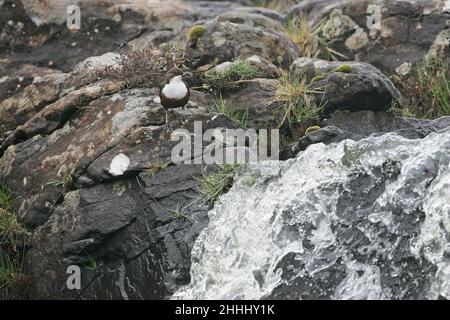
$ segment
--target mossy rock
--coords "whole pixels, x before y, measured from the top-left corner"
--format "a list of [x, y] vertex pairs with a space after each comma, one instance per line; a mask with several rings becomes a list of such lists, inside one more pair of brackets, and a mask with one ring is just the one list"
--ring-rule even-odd
[[345, 73], [351, 73], [353, 70], [351, 66], [347, 64], [343, 64], [330, 71], [330, 73], [338, 72]]
[[197, 42], [204, 34], [206, 30], [206, 29], [204, 25], [195, 25], [189, 30], [188, 35], [188, 40], [191, 42]]

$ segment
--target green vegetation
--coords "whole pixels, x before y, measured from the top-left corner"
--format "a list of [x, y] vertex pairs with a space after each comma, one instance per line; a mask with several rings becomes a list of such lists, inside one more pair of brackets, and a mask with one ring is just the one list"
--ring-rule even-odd
[[224, 90], [228, 90], [238, 88], [240, 84], [248, 80], [253, 79], [261, 75], [257, 67], [245, 60], [237, 60], [230, 66], [223, 71], [216, 71], [206, 77], [205, 82], [206, 87], [211, 89], [216, 92], [221, 92]]
[[339, 66], [326, 73], [322, 73], [312, 78], [311, 83], [314, 82], [319, 81], [324, 79], [329, 75], [333, 73], [339, 72], [344, 73], [351, 73], [353, 69], [352, 68], [351, 66], [346, 64], [343, 64]]
[[169, 163], [156, 163], [152, 165], [146, 170], [147, 177], [151, 177], [155, 175], [162, 170], [168, 167]]
[[339, 66], [330, 71], [329, 74], [337, 72], [346, 73], [351, 73], [353, 69], [352, 68], [350, 65], [346, 64], [343, 64]]
[[246, 127], [248, 122], [248, 110], [242, 111], [238, 110], [234, 110], [221, 96], [215, 98], [212, 105], [208, 106], [208, 112], [213, 112], [223, 114], [230, 118], [231, 119], [239, 123], [244, 127]]
[[190, 220], [187, 216], [183, 214], [183, 212], [186, 208], [181, 207], [180, 204], [177, 204], [177, 208], [174, 210], [169, 210], [171, 209], [167, 210], [171, 213], [173, 220], [178, 221], [182, 219]]
[[347, 59], [347, 57], [329, 47], [326, 39], [322, 36], [321, 32], [324, 21], [320, 22], [317, 26], [310, 28], [306, 16], [302, 15], [301, 17], [291, 17], [287, 22], [285, 27], [286, 33], [290, 38], [298, 47], [303, 57], [318, 58], [328, 60], [332, 60]]
[[201, 188], [200, 191], [205, 201], [211, 205], [213, 205], [218, 198], [230, 189], [234, 181], [235, 170], [237, 169], [238, 165], [225, 164], [220, 166], [219, 171], [211, 173], [205, 174], [205, 172], [200, 180], [201, 184]]
[[302, 75], [295, 75], [288, 73], [284, 73], [273, 86], [272, 89], [274, 93], [274, 96], [271, 103], [277, 103], [280, 107], [283, 114], [280, 126], [286, 123], [291, 127], [295, 124], [303, 124], [304, 121], [316, 119], [323, 108], [322, 104], [318, 106], [314, 101], [313, 94], [318, 94], [323, 93], [323, 90], [315, 89], [310, 89], [310, 83], [307, 83], [306, 77]]
[[203, 25], [195, 25], [189, 30], [188, 35], [188, 40], [193, 43], [196, 43], [204, 34], [206, 30], [205, 26]]
[[12, 286], [21, 272], [22, 264], [23, 252], [25, 248], [25, 242], [28, 235], [26, 230], [18, 221], [12, 207], [12, 195], [9, 189], [4, 182], [0, 178], [0, 288], [3, 288]]
[[75, 168], [72, 168], [65, 176], [60, 179], [48, 182], [47, 185], [51, 185], [61, 189], [66, 190], [70, 185], [73, 181], [73, 177], [75, 170]]
[[397, 83], [407, 101], [409, 110], [418, 117], [423, 118], [437, 118], [443, 116], [450, 115], [450, 71], [447, 62], [442, 58], [436, 58], [425, 60], [418, 63], [407, 78], [402, 80]]
[[398, 104], [397, 102], [392, 102], [390, 109], [388, 111], [395, 116], [406, 118], [415, 118], [416, 116], [410, 109], [409, 107], [401, 108]]

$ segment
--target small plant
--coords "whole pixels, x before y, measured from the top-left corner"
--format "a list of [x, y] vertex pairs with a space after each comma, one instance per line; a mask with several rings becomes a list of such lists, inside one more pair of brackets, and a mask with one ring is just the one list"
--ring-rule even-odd
[[185, 208], [181, 208], [179, 203], [178, 205], [177, 203], [177, 208], [174, 210], [168, 210], [172, 215], [173, 220], [177, 221], [184, 218], [184, 219], [189, 220], [190, 220], [187, 216], [183, 214], [183, 212]]
[[288, 20], [285, 28], [287, 34], [298, 47], [303, 57], [316, 58], [330, 60], [349, 59], [345, 56], [329, 47], [326, 39], [321, 35], [322, 28], [324, 21], [321, 22], [316, 26], [312, 28], [309, 27], [307, 17], [303, 15], [300, 17], [292, 17]]
[[214, 98], [213, 104], [207, 107], [208, 111], [223, 114], [230, 118], [231, 119], [239, 123], [244, 127], [246, 127], [248, 122], [248, 109], [244, 111], [234, 110], [221, 96]]
[[288, 73], [284, 73], [272, 87], [273, 93], [274, 96], [270, 102], [279, 104], [283, 115], [280, 123], [280, 127], [287, 122], [290, 127], [295, 124], [301, 124], [306, 120], [316, 119], [323, 108], [323, 105], [317, 106], [312, 95], [323, 93], [323, 90], [315, 89], [311, 89], [310, 86], [305, 77], [301, 75], [295, 75]]
[[169, 163], [156, 163], [152, 165], [146, 170], [146, 174], [148, 177], [152, 177], [162, 170], [168, 167]]
[[90, 255], [88, 255], [88, 259], [86, 263], [85, 262], [85, 267], [88, 269], [94, 270], [97, 269], [98, 266], [96, 260]]
[[238, 165], [224, 164], [220, 166], [219, 172], [217, 172], [206, 174], [204, 173], [200, 181], [201, 183], [201, 189], [200, 191], [205, 201], [212, 206], [219, 197], [230, 189], [234, 181], [235, 171]]
[[[174, 57], [174, 52], [170, 49], [163, 53], [151, 49], [122, 51], [117, 59], [117, 64], [105, 67], [98, 72], [98, 77], [119, 81], [124, 83], [127, 88], [146, 87], [158, 87], [163, 81], [166, 71], [176, 64], [182, 61], [181, 57], [179, 62], [178, 59]], [[175, 54], [178, 58], [179, 53]]]
[[0, 179], [0, 288], [9, 287], [14, 283], [16, 277], [20, 275], [22, 264], [23, 252], [25, 248], [25, 243], [29, 233], [26, 230], [17, 220], [17, 218], [13, 211], [12, 200], [12, 194], [2, 179]]
[[11, 193], [4, 182], [0, 181], [0, 208], [4, 209], [5, 210], [10, 210], [12, 206]]
[[408, 103], [410, 110], [419, 117], [424, 118], [435, 118], [443, 116], [450, 115], [450, 74], [449, 67], [445, 59], [439, 58], [435, 58], [419, 62], [406, 80], [399, 81], [398, 85], [403, 93]]
[[51, 181], [47, 183], [47, 185], [51, 185], [58, 188], [62, 188], [64, 190], [68, 188], [73, 181], [73, 177], [75, 170], [75, 168], [72, 168], [65, 176], [58, 180]]
[[8, 286], [12, 283], [13, 283], [18, 273], [19, 266], [16, 261], [11, 259], [8, 254], [5, 253], [1, 247], [0, 249], [0, 289]]
[[388, 111], [395, 116], [406, 118], [415, 118], [416, 116], [410, 109], [409, 107], [405, 107], [403, 108], [398, 105], [398, 103], [393, 101], [389, 110]]
[[206, 87], [211, 88], [213, 91], [220, 92], [224, 90], [228, 90], [237, 88], [244, 82], [248, 80], [253, 79], [261, 75], [261, 74], [257, 67], [251, 64], [245, 60], [237, 60], [230, 66], [223, 71], [217, 71], [206, 77], [205, 82]]

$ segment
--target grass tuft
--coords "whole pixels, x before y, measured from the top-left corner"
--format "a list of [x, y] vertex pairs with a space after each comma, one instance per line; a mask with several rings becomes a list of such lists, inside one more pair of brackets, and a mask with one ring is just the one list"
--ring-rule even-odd
[[49, 185], [59, 188], [63, 189], [65, 191], [72, 183], [74, 178], [75, 168], [72, 168], [65, 176], [60, 179], [51, 181], [46, 184]]
[[205, 82], [206, 87], [211, 89], [216, 92], [221, 92], [225, 90], [229, 90], [238, 88], [244, 81], [256, 78], [261, 75], [261, 74], [257, 67], [251, 64], [245, 60], [236, 60], [232, 65], [221, 72], [217, 71], [211, 74], [206, 77]]
[[22, 264], [23, 253], [28, 235], [27, 230], [17, 221], [17, 217], [13, 211], [12, 200], [12, 194], [2, 179], [0, 179], [0, 288], [10, 287], [20, 275]]
[[322, 36], [321, 32], [324, 21], [320, 22], [317, 26], [311, 28], [308, 23], [307, 17], [303, 14], [300, 18], [295, 16], [290, 18], [285, 25], [286, 33], [290, 38], [298, 47], [303, 57], [316, 58], [327, 60], [349, 59], [346, 56], [329, 47], [327, 40]]
[[238, 165], [224, 164], [220, 166], [220, 170], [217, 172], [206, 174], [204, 173], [200, 181], [201, 183], [201, 189], [200, 191], [205, 201], [211, 205], [213, 205], [220, 196], [228, 191], [231, 187], [234, 181], [235, 170], [237, 169]]
[[433, 58], [435, 59], [426, 60], [419, 62], [406, 79], [403, 79], [397, 83], [407, 101], [409, 110], [418, 117], [431, 119], [450, 115], [450, 71], [447, 62], [441, 58]]
[[315, 89], [310, 89], [310, 83], [307, 82], [306, 77], [289, 73], [284, 73], [272, 87], [273, 97], [270, 103], [275, 103], [281, 106], [280, 107], [283, 115], [280, 123], [280, 127], [286, 123], [291, 127], [296, 124], [303, 124], [304, 121], [316, 119], [323, 108], [323, 104], [318, 106], [314, 101], [313, 94], [323, 93], [323, 90]]
[[152, 177], [162, 170], [168, 167], [169, 163], [156, 163], [152, 165], [146, 170], [146, 174], [148, 177]]
[[235, 121], [239, 123], [244, 127], [247, 127], [248, 121], [248, 110], [243, 111], [239, 110], [235, 110], [220, 96], [215, 98], [212, 104], [207, 107], [208, 111], [209, 112], [213, 112], [226, 115], [226, 116]]

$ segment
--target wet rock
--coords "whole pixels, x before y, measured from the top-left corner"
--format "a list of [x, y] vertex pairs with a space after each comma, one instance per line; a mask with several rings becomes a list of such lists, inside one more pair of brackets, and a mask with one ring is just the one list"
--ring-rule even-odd
[[320, 143], [311, 146], [295, 158], [281, 163], [277, 161], [257, 163], [240, 176], [229, 192], [221, 197], [209, 214], [209, 224], [200, 235], [192, 252], [192, 276], [190, 284], [181, 288], [173, 295], [172, 299], [334, 299], [338, 300], [357, 299], [433, 299], [448, 298], [447, 273], [449, 262], [446, 249], [449, 243], [448, 232], [450, 203], [449, 168], [450, 128], [447, 121], [447, 127], [422, 139], [406, 139], [394, 133], [371, 137], [358, 141], [347, 140], [327, 145]]
[[308, 146], [319, 143], [329, 144], [339, 142], [346, 139], [359, 140], [371, 136], [379, 136], [391, 132], [395, 133], [409, 139], [422, 139], [431, 133], [440, 131], [450, 126], [450, 117], [444, 117], [434, 120], [422, 120], [411, 118], [407, 118], [395, 117], [388, 113], [384, 112], [361, 111], [359, 112], [338, 112], [334, 113], [328, 118], [322, 119], [321, 124], [322, 127], [317, 130], [302, 137], [295, 143], [291, 147], [291, 157], [295, 156], [299, 151], [305, 150]]
[[305, 77], [310, 84], [310, 88], [319, 91], [315, 95], [316, 104], [323, 105], [323, 113], [331, 113], [337, 110], [348, 110], [355, 111], [364, 110], [381, 111], [390, 109], [393, 102], [399, 103], [397, 104], [403, 107], [404, 102], [399, 91], [395, 87], [389, 79], [379, 70], [370, 64], [358, 62], [331, 62], [323, 60], [306, 58], [299, 58], [291, 65], [291, 72], [299, 77]]

